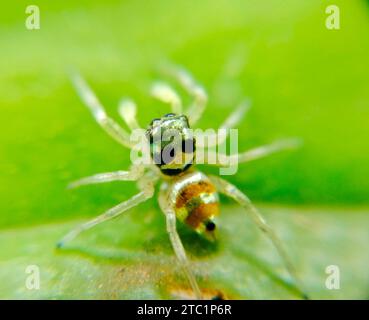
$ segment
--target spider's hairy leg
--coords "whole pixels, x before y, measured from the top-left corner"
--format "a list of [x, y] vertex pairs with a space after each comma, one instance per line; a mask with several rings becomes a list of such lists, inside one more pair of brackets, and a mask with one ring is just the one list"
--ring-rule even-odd
[[114, 120], [107, 116], [106, 112], [104, 108], [92, 90], [81, 76], [77, 73], [73, 73], [71, 79], [73, 83], [75, 88], [81, 99], [88, 108], [92, 114], [98, 124], [114, 139], [121, 144], [126, 147], [131, 148], [130, 137], [127, 131], [120, 127]]
[[122, 99], [120, 102], [118, 107], [118, 111], [120, 115], [130, 129], [131, 130], [133, 130], [141, 128], [137, 120], [137, 108], [135, 102], [129, 99]]
[[202, 299], [202, 295], [190, 265], [182, 243], [177, 231], [176, 224], [176, 216], [172, 206], [168, 202], [163, 193], [161, 193], [159, 197], [159, 202], [162, 209], [166, 217], [166, 221], [167, 229], [172, 246], [178, 260], [192, 288], [197, 299]]
[[266, 222], [262, 215], [258, 211], [247, 196], [235, 186], [227, 181], [217, 176], [211, 176], [209, 177], [216, 187], [219, 192], [229, 197], [234, 200], [242, 206], [248, 214], [252, 220], [260, 229], [271, 241], [275, 247], [279, 254], [287, 270], [293, 279], [300, 293], [302, 298], [306, 299], [308, 298], [306, 294], [302, 288], [301, 282], [298, 277], [295, 269], [292, 263], [283, 246], [281, 241], [274, 231]]
[[208, 137], [207, 143], [205, 143], [206, 138], [196, 135], [197, 146], [202, 148], [209, 147], [213, 147], [222, 144], [226, 139], [228, 135], [228, 130], [234, 128], [237, 124], [241, 122], [246, 113], [250, 108], [248, 100], [244, 101], [230, 114], [219, 128], [226, 131], [226, 134], [222, 135], [214, 134], [214, 137]]
[[[296, 149], [302, 145], [302, 140], [299, 138], [290, 138], [288, 139], [278, 140], [268, 145], [260, 146], [238, 154], [234, 154], [229, 156], [224, 154], [218, 154], [210, 150], [203, 153], [203, 158], [199, 158], [198, 163], [206, 163], [210, 165], [225, 166], [230, 166], [234, 164], [248, 162], [259, 159], [284, 150]], [[205, 157], [206, 155], [208, 159], [217, 159], [216, 163], [208, 163]]]
[[90, 176], [82, 178], [69, 184], [68, 187], [70, 189], [79, 187], [85, 185], [103, 183], [115, 181], [135, 181], [139, 179], [143, 175], [144, 171], [144, 167], [140, 165], [133, 166], [129, 171], [120, 171], [100, 173]]
[[189, 72], [184, 69], [177, 66], [166, 66], [166, 72], [175, 78], [182, 86], [193, 98], [193, 103], [186, 112], [186, 114], [188, 117], [190, 125], [194, 126], [201, 117], [206, 107], [207, 101], [208, 100], [207, 95], [203, 87], [196, 82], [190, 74]]
[[164, 82], [161, 81], [159, 82], [160, 81], [156, 82], [152, 85], [151, 92], [152, 96], [163, 102], [168, 103], [172, 106], [171, 107], [172, 112], [178, 115], [182, 114], [182, 103], [180, 98], [176, 92], [171, 86]]
[[80, 234], [80, 233], [108, 220], [112, 219], [117, 217], [129, 209], [151, 198], [154, 194], [154, 185], [155, 181], [143, 178], [137, 182], [139, 187], [140, 187], [141, 191], [126, 201], [122, 202], [114, 207], [107, 210], [106, 212], [87, 222], [82, 224], [71, 231], [62, 238], [57, 244], [57, 248], [63, 247], [66, 243], [70, 241]]

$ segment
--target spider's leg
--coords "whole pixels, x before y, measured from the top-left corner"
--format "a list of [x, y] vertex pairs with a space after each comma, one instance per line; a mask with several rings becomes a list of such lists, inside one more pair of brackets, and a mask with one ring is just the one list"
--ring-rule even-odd
[[57, 247], [61, 247], [73, 239], [82, 232], [91, 228], [101, 223], [106, 221], [117, 217], [129, 209], [153, 197], [154, 191], [154, 187], [153, 183], [147, 182], [140, 192], [128, 200], [121, 203], [112, 208], [108, 209], [106, 212], [87, 222], [82, 224], [71, 231], [67, 234], [57, 243]]
[[279, 254], [287, 270], [295, 282], [303, 298], [307, 298], [307, 296], [302, 289], [303, 287], [297, 275], [297, 273], [289, 257], [284, 249], [281, 241], [272, 228], [268, 225], [263, 217], [252, 203], [248, 197], [235, 186], [227, 181], [217, 176], [210, 176], [211, 181], [214, 183], [218, 191], [231, 198], [244, 207], [249, 216], [252, 220], [260, 229], [271, 241], [275, 247]]
[[194, 275], [191, 270], [191, 268], [182, 243], [176, 229], [176, 215], [172, 212], [167, 212], [166, 215], [167, 229], [173, 249], [179, 262], [185, 273], [188, 279], [195, 294], [197, 299], [201, 299], [201, 293]]
[[208, 100], [207, 95], [203, 87], [198, 84], [187, 71], [181, 68], [170, 66], [166, 68], [169, 74], [173, 76], [194, 99], [192, 104], [189, 108], [186, 113], [188, 117], [190, 125], [194, 126], [201, 117], [206, 107], [207, 101]]
[[[302, 145], [302, 140], [298, 138], [291, 138], [289, 139], [278, 140], [273, 143], [266, 145], [260, 146], [244, 152], [238, 154], [234, 154], [229, 156], [224, 154], [218, 154], [213, 151], [209, 150], [203, 153], [203, 157], [201, 157], [196, 161], [199, 163], [206, 163], [210, 165], [224, 166], [228, 166], [239, 163], [243, 163], [259, 159], [281, 151], [292, 149], [296, 149]], [[216, 163], [208, 163], [206, 159], [217, 159]], [[202, 155], [199, 153], [200, 156]]]
[[168, 103], [171, 105], [172, 112], [176, 114], [182, 114], [182, 103], [180, 98], [174, 89], [166, 83], [161, 81], [159, 82], [155, 82], [152, 87], [151, 89], [151, 93], [154, 97], [163, 102]]
[[144, 166], [133, 166], [130, 171], [118, 171], [112, 172], [100, 173], [90, 176], [82, 178], [69, 184], [67, 188], [75, 188], [84, 185], [103, 183], [115, 181], [135, 181], [139, 179], [143, 175], [144, 171]]
[[124, 146], [129, 148], [131, 147], [130, 138], [129, 134], [114, 121], [114, 120], [107, 116], [104, 108], [96, 96], [88, 85], [84, 80], [79, 74], [75, 73], [72, 77], [72, 81], [81, 99], [88, 108], [99, 125], [113, 138], [118, 142]]
[[240, 123], [246, 113], [250, 109], [250, 105], [248, 101], [244, 101], [230, 114], [219, 128], [221, 130], [225, 130], [227, 134], [214, 134], [213, 136], [207, 137], [207, 144], [205, 135], [200, 133], [201, 136], [196, 135], [196, 143], [198, 147], [202, 148], [209, 147], [213, 147], [222, 144], [226, 139], [228, 135], [228, 130], [233, 128], [239, 123]]
[[141, 127], [140, 126], [137, 121], [137, 115], [136, 117], [137, 110], [136, 105], [133, 100], [127, 99], [122, 99], [119, 104], [118, 111], [120, 115], [131, 130], [139, 129]]
[[228, 116], [224, 122], [220, 127], [220, 129], [229, 129], [234, 128], [237, 124], [241, 122], [246, 113], [250, 108], [250, 104], [248, 100], [244, 101]]
[[192, 288], [197, 299], [202, 299], [201, 291], [200, 290], [195, 277], [192, 271], [184, 248], [176, 228], [176, 216], [173, 208], [167, 203], [162, 194], [159, 198], [160, 205], [165, 214], [166, 218], [167, 231], [174, 251], [179, 262]]
[[290, 138], [288, 139], [278, 140], [272, 143], [272, 144], [260, 146], [234, 156], [230, 156], [231, 162], [234, 161], [232, 158], [238, 157], [238, 162], [240, 163], [247, 162], [268, 156], [272, 154], [277, 152], [286, 150], [295, 149], [302, 145], [302, 140], [299, 138]]

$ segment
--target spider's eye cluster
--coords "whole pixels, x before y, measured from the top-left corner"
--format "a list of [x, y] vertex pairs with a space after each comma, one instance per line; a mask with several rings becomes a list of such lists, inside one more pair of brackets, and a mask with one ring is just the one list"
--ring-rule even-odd
[[151, 122], [149, 127], [146, 132], [147, 139], [149, 139], [151, 156], [155, 163], [165, 175], [176, 175], [185, 171], [192, 166], [195, 155], [195, 144], [196, 142], [192, 135], [192, 131], [190, 130], [187, 117], [183, 115], [177, 115], [173, 113], [168, 113], [161, 118], [153, 119]]

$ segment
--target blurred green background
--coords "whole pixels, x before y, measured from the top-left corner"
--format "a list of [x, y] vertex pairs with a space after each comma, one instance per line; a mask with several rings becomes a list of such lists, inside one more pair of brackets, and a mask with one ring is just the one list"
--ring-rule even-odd
[[[351, 297], [362, 298], [369, 295], [366, 257], [359, 254], [367, 239], [369, 192], [369, 36], [369, 2], [362, 0], [334, 1], [341, 11], [341, 30], [328, 30], [325, 26], [325, 8], [333, 2], [320, 0], [298, 1], [291, 0], [191, 1], [33, 1], [41, 10], [41, 29], [32, 31], [25, 28], [27, 1], [3, 4], [0, 14], [0, 96], [1, 120], [0, 151], [0, 198], [1, 276], [9, 280], [0, 297], [32, 297], [19, 288], [22, 280], [14, 280], [17, 261], [20, 270], [28, 260], [37, 260], [42, 251], [45, 265], [58, 263], [65, 258], [52, 252], [53, 243], [79, 219], [94, 216], [135, 193], [131, 183], [117, 183], [88, 187], [75, 191], [67, 190], [66, 185], [72, 180], [95, 173], [129, 168], [129, 152], [110, 139], [96, 124], [73, 90], [67, 74], [70, 68], [78, 69], [88, 81], [113, 117], [118, 118], [116, 107], [121, 97], [131, 96], [137, 103], [139, 121], [144, 127], [153, 118], [168, 112], [168, 107], [149, 96], [150, 83], [161, 77], [156, 68], [165, 60], [184, 65], [209, 92], [209, 105], [199, 125], [204, 128], [216, 128], [241, 100], [247, 97], [252, 101], [252, 109], [239, 127], [239, 148], [243, 150], [284, 137], [295, 136], [303, 138], [304, 146], [296, 152], [288, 152], [240, 166], [238, 174], [228, 177], [258, 203], [265, 203], [294, 212], [302, 210], [301, 216], [324, 221], [320, 236], [332, 228], [335, 237], [328, 239], [327, 249], [336, 261], [331, 246], [347, 239], [355, 248], [347, 247], [353, 256], [343, 255], [341, 260], [357, 266], [355, 280], [363, 286], [358, 292], [347, 291], [335, 296], [320, 287], [318, 297]], [[127, 239], [120, 238], [121, 247], [140, 249], [139, 241], [150, 241], [142, 236], [151, 228], [165, 239], [167, 235], [155, 200], [133, 211], [136, 217], [126, 223], [136, 230], [149, 212], [155, 213], [154, 222], [144, 225], [139, 236], [131, 231]], [[272, 290], [233, 289], [244, 297], [289, 297]], [[41, 293], [38, 297], [88, 297], [70, 288], [59, 291], [54, 287], [55, 293]], [[123, 232], [125, 224], [121, 218], [123, 224], [106, 239], [108, 247], [114, 247], [117, 233]], [[284, 237], [291, 243], [301, 244], [290, 234], [287, 222]], [[311, 237], [300, 241], [306, 246], [314, 242]], [[50, 279], [59, 273], [50, 267]], [[108, 233], [113, 224], [100, 229]], [[86, 268], [99, 268], [101, 261]], [[71, 255], [71, 261], [78, 261], [78, 256]], [[321, 267], [327, 262], [317, 258]], [[132, 297], [118, 294], [110, 297]], [[217, 172], [204, 167], [204, 172]], [[312, 275], [311, 283], [319, 283]]]

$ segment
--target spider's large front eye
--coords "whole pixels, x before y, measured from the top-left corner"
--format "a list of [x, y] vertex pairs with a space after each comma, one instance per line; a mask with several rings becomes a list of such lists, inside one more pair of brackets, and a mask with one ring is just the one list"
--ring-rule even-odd
[[196, 148], [195, 143], [195, 139], [191, 138], [184, 140], [182, 140], [182, 152], [185, 153], [192, 153], [194, 152]]

